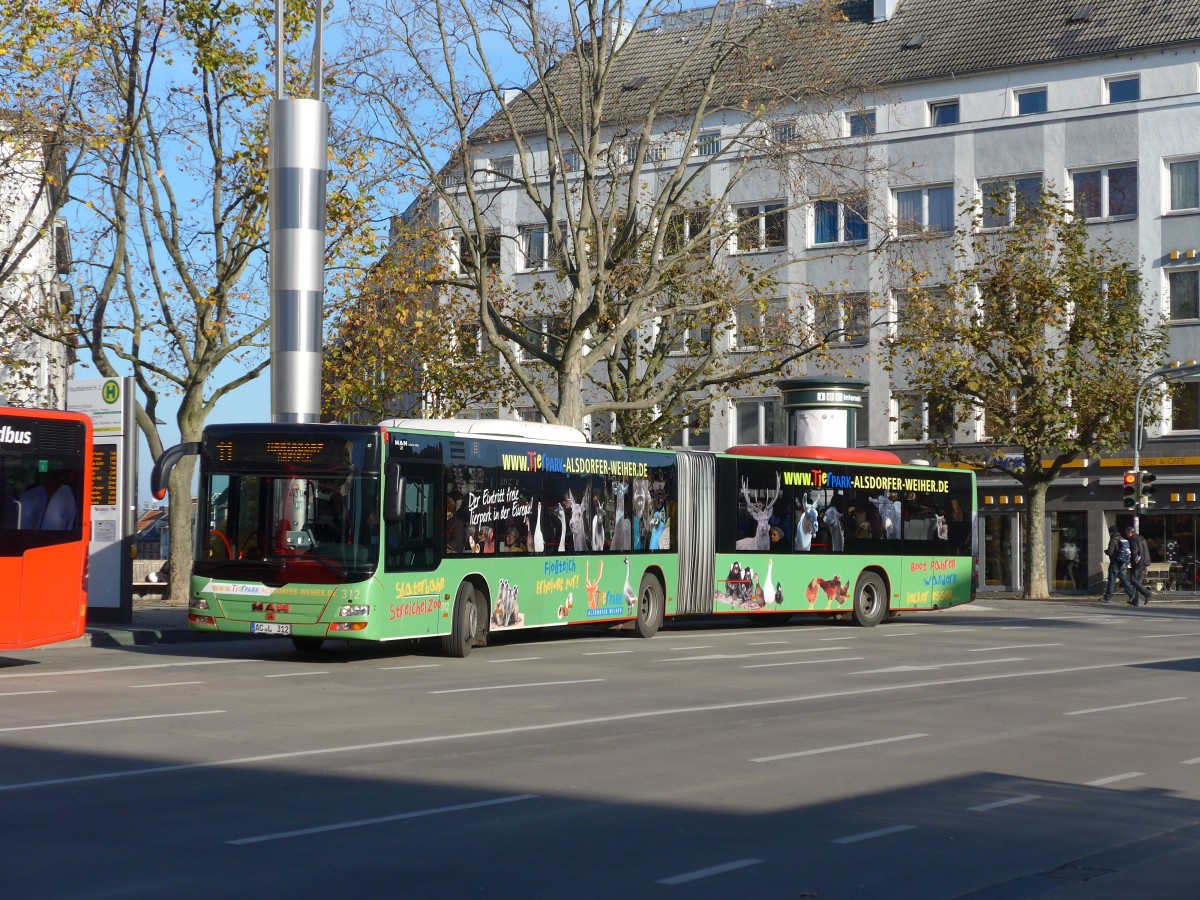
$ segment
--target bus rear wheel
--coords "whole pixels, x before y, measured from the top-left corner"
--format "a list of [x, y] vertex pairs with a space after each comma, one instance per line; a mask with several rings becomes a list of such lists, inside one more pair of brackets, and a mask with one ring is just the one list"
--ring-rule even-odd
[[465, 582], [459, 588], [455, 597], [451, 633], [441, 636], [441, 648], [444, 656], [454, 658], [464, 658], [469, 655], [479, 623], [479, 609], [473, 587]]
[[880, 623], [888, 612], [888, 596], [882, 579], [875, 572], [862, 572], [855, 587], [852, 617], [855, 624], [861, 627], [872, 627]]
[[658, 580], [653, 574], [645, 573], [642, 578], [638, 594], [638, 607], [633, 632], [637, 637], [646, 638], [654, 636], [661, 627], [664, 615], [663, 591]]

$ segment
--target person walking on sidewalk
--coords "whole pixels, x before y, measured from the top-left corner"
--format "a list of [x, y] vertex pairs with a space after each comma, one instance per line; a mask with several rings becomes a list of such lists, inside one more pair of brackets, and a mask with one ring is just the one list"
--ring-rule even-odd
[[1111, 525], [1109, 529], [1110, 540], [1108, 546], [1104, 551], [1109, 560], [1108, 576], [1106, 589], [1101, 603], [1111, 603], [1114, 593], [1117, 580], [1129, 596], [1129, 603], [1135, 603], [1138, 594], [1130, 583], [1126, 572], [1131, 556], [1129, 541], [1121, 535], [1116, 525]]
[[1148, 605], [1151, 598], [1151, 592], [1144, 584], [1150, 562], [1150, 554], [1148, 544], [1144, 537], [1131, 526], [1126, 529], [1126, 535], [1130, 546], [1131, 562], [1131, 582], [1137, 593], [1129, 603], [1134, 606], [1138, 606], [1138, 593], [1144, 597], [1141, 605]]

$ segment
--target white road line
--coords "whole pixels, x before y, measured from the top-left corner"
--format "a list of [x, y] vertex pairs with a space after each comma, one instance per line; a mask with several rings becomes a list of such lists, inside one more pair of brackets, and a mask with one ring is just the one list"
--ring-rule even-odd
[[977, 665], [984, 665], [1022, 661], [1029, 661], [1025, 658], [999, 658], [997, 659], [962, 661], [920, 666], [903, 665], [871, 670], [847, 673], [851, 675], [868, 674], [884, 674], [933, 670], [953, 667]]
[[798, 660], [772, 663], [752, 664], [742, 665], [741, 668], [746, 669], [812, 664], [848, 661], [856, 661], [864, 659], [863, 657], [844, 657], [840, 658], [824, 658], [808, 660]]
[[225, 842], [231, 845], [245, 845], [346, 829], [408, 820], [441, 814], [489, 807], [536, 798], [534, 794], [522, 794], [483, 801], [360, 820], [351, 821], [231, 840]]
[[514, 658], [492, 659], [487, 660], [488, 663], [497, 664], [525, 661], [535, 661], [543, 659], [542, 657], [526, 657], [522, 658]]
[[713, 654], [691, 657], [682, 657], [654, 660], [658, 662], [708, 661], [715, 660], [728, 660], [752, 658], [759, 658], [780, 655], [820, 652], [833, 652], [840, 648], [821, 648], [806, 648], [775, 651], [717, 654]]
[[969, 811], [987, 811], [1041, 799], [1040, 795], [1022, 795], [975, 806], [969, 807]]
[[920, 633], [916, 631], [902, 632], [896, 632], [888, 630], [882, 633], [882, 637], [907, 636], [916, 635]]
[[656, 883], [667, 885], [676, 885], [717, 875], [762, 863], [761, 859], [748, 858], [722, 864], [708, 868], [661, 879]]
[[593, 651], [584, 653], [583, 655], [591, 656], [596, 655], [608, 655], [629, 654], [635, 652], [631, 650], [617, 650], [613, 651]]
[[267, 678], [300, 677], [305, 676], [326, 675], [330, 673], [327, 671], [307, 671], [303, 672], [297, 672], [270, 674], [263, 676]]
[[0, 728], [0, 732], [11, 732], [69, 727], [89, 725], [106, 724], [167, 718], [195, 716], [217, 714], [224, 714], [226, 710], [208, 710], [202, 711], [134, 716], [113, 718], [33, 725], [4, 727]]
[[1065, 712], [1063, 715], [1072, 716], [1124, 709], [1189, 699], [1185, 697], [1170, 697], [1152, 700], [1095, 708]]
[[1195, 632], [1175, 632], [1163, 634], [1143, 635], [1139, 637], [1145, 639], [1169, 638], [1174, 637], [1193, 636], [1200, 635], [1200, 631]]
[[928, 734], [919, 733], [905, 735], [835, 746], [820, 748], [797, 752], [749, 759], [750, 762], [760, 763], [771, 762], [784, 759], [796, 758], [892, 743], [928, 737]]
[[747, 646], [758, 646], [781, 645], [785, 645], [789, 643], [788, 641], [762, 641], [758, 642], [749, 642]]
[[1187, 760], [1181, 762], [1181, 764], [1188, 765], [1193, 765], [1200, 764], [1200, 757]]
[[263, 660], [245, 659], [221, 659], [217, 660], [203, 660], [154, 664], [117, 666], [76, 670], [69, 670], [18, 672], [0, 674], [0, 679], [31, 677], [52, 677], [86, 675], [128, 671], [147, 670], [205, 665], [217, 665], [237, 663], [261, 663]]
[[711, 649], [713, 645], [697, 645], [695, 646], [690, 646], [668, 647], [662, 649], [669, 651], [693, 651], [705, 649]]
[[1102, 786], [1134, 778], [1143, 777], [1146, 773], [1138, 772], [1130, 772], [1122, 774], [1111, 776], [1087, 782], [1086, 786]]
[[848, 836], [831, 840], [830, 843], [839, 844], [849, 844], [907, 831], [914, 830], [916, 826], [904, 824]]
[[379, 667], [379, 671], [407, 670], [412, 669], [420, 669], [436, 667], [441, 667], [443, 664], [414, 664], [414, 665]]
[[455, 689], [447, 689], [428, 692], [432, 694], [446, 694], [494, 690], [513, 689], [531, 687], [553, 686], [602, 682], [606, 680], [602, 678], [588, 679], [516, 684], [486, 686]]
[[1008, 626], [1000, 626], [998, 630], [1015, 630], [1026, 629], [1032, 626], [1027, 625], [1010, 625]]
[[1041, 643], [1018, 645], [1009, 645], [992, 647], [970, 648], [966, 652], [986, 652], [1003, 650], [1035, 648], [1061, 646], [1064, 644], [1060, 643]]
[[670, 708], [663, 708], [603, 716], [555, 721], [505, 728], [438, 734], [353, 745], [322, 747], [245, 757], [96, 773], [56, 779], [0, 784], [0, 792], [37, 788], [232, 766], [245, 766], [278, 761], [428, 744], [577, 728], [680, 715], [693, 715], [731, 710], [790, 705], [904, 691], [927, 691], [932, 688], [947, 687], [960, 688], [967, 684], [1036, 677], [1048, 677], [1151, 665], [1194, 660], [1194, 654], [1099, 663], [1082, 666], [1043, 668], [1028, 671], [995, 673], [984, 675], [881, 684], [824, 692]]
[[845, 636], [840, 636], [819, 638], [820, 641], [833, 641], [854, 640], [858, 635], [843, 635]]
[[44, 694], [55, 693], [58, 691], [52, 690], [36, 690], [32, 691], [12, 692], [0, 694], [0, 697], [6, 697], [21, 696], [39, 694]]
[[152, 688], [203, 684], [206, 682], [200, 681], [187, 681], [183, 682], [162, 683], [148, 684], [141, 684], [129, 685], [130, 688]]

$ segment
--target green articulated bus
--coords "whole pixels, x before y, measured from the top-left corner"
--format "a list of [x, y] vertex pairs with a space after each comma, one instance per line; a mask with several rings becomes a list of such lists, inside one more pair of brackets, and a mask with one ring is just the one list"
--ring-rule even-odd
[[318, 650], [326, 639], [389, 641], [438, 637], [447, 656], [463, 657], [495, 632], [582, 624], [618, 626], [640, 637], [654, 636], [665, 619], [696, 615], [737, 615], [780, 622], [793, 615], [846, 616], [864, 627], [905, 611], [939, 609], [973, 600], [975, 475], [969, 470], [904, 465], [887, 451], [775, 446], [738, 446], [725, 453], [654, 450], [590, 444], [578, 430], [534, 422], [452, 420], [389, 420], [379, 426], [316, 424], [211, 425], [198, 444], [182, 444], [162, 454], [151, 480], [160, 498], [170, 469], [186, 454], [200, 455], [199, 494], [188, 620], [192, 630], [290, 637], [299, 650]]

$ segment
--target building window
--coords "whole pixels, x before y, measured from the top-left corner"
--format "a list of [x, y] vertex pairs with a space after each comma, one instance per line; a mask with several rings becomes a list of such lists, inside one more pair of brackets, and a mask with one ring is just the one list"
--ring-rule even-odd
[[568, 172], [580, 172], [582, 169], [582, 163], [580, 154], [577, 150], [571, 149], [561, 151], [560, 159], [563, 171]]
[[1140, 99], [1140, 76], [1135, 75], [1106, 79], [1106, 102], [1111, 104], [1136, 101]]
[[1200, 208], [1200, 160], [1194, 159], [1169, 163], [1170, 185], [1170, 211], [1193, 210]]
[[987, 228], [996, 228], [1009, 226], [1026, 220], [1029, 214], [1038, 204], [1042, 187], [1042, 179], [1040, 175], [980, 182], [980, 197], [983, 209], [982, 227]]
[[1047, 91], [1044, 87], [1015, 92], [1016, 115], [1021, 116], [1046, 112], [1048, 107], [1047, 102]]
[[545, 267], [548, 263], [549, 258], [548, 249], [549, 244], [547, 228], [543, 225], [521, 227], [520, 232], [520, 240], [523, 258], [523, 268], [531, 270]]
[[527, 422], [544, 423], [546, 420], [540, 411], [533, 407], [516, 409], [516, 416], [518, 420]]
[[927, 401], [923, 394], [916, 392], [896, 392], [893, 397], [893, 407], [892, 420], [896, 426], [896, 440], [900, 442], [918, 442], [928, 440], [944, 440], [952, 437], [955, 429], [953, 405]]
[[[522, 319], [518, 327], [526, 341], [552, 357], [561, 357], [565, 337], [568, 329], [568, 323], [564, 318], [553, 316], [536, 316]], [[519, 345], [518, 357], [521, 362], [526, 363], [539, 359], [523, 345]]]
[[1171, 431], [1193, 431], [1200, 430], [1200, 382], [1183, 382], [1172, 386], [1171, 393]]
[[500, 266], [500, 252], [501, 244], [499, 231], [489, 231], [484, 234], [483, 246], [477, 247], [478, 242], [475, 235], [467, 234], [459, 234], [459, 257], [460, 271], [473, 271], [475, 267], [476, 249], [482, 258], [485, 266], [490, 269], [497, 270]]
[[852, 112], [847, 114], [847, 123], [849, 136], [853, 138], [871, 136], [876, 133], [876, 110], [866, 110], [861, 112]]
[[959, 101], [956, 99], [937, 101], [929, 103], [929, 120], [931, 126], [943, 126], [959, 124]]
[[866, 242], [868, 238], [868, 229], [866, 217], [866, 195], [862, 194], [835, 200], [820, 200], [813, 203], [813, 244], [860, 243]]
[[700, 134], [697, 138], [696, 145], [696, 155], [703, 156], [714, 156], [720, 153], [721, 148], [720, 133], [715, 131]]
[[773, 299], [763, 305], [755, 301], [746, 301], [737, 305], [735, 309], [736, 345], [738, 350], [747, 350], [763, 346], [767, 335], [784, 333], [788, 327], [788, 307], [786, 299]]
[[[912, 335], [920, 331], [924, 317], [918, 318], [910, 312], [911, 297], [908, 291], [900, 290], [894, 294], [895, 311], [894, 315], [896, 332], [898, 336]], [[928, 286], [921, 289], [924, 298], [930, 305], [934, 317], [948, 319], [956, 314], [955, 305], [945, 287]]]
[[777, 398], [741, 400], [736, 402], [736, 444], [785, 444], [786, 434], [785, 419], [781, 400]]
[[773, 123], [771, 127], [772, 140], [775, 145], [782, 146], [789, 146], [796, 142], [798, 137], [797, 126], [793, 123], [787, 122], [785, 123]]
[[709, 449], [711, 441], [708, 421], [709, 415], [708, 409], [698, 408], [691, 413], [684, 417], [684, 424], [682, 428], [673, 434], [669, 442], [669, 446], [696, 449]]
[[1118, 217], [1136, 217], [1138, 204], [1137, 183], [1137, 165], [1080, 172], [1072, 174], [1074, 212], [1087, 219]]
[[494, 177], [499, 178], [512, 179], [514, 171], [514, 158], [511, 156], [504, 156], [491, 159], [490, 164], [490, 169]]
[[813, 297], [815, 334], [829, 343], [855, 346], [865, 344], [868, 336], [870, 308], [869, 296], [865, 293], [819, 294]]
[[747, 252], [759, 250], [779, 249], [787, 247], [787, 212], [783, 204], [778, 202], [736, 208], [735, 212], [737, 220], [736, 241], [736, 252]]
[[1200, 318], [1200, 270], [1171, 271], [1168, 277], [1171, 321], [1192, 321]]
[[900, 236], [914, 235], [926, 232], [935, 233], [948, 233], [953, 231], [955, 214], [952, 185], [896, 191], [897, 229]]

